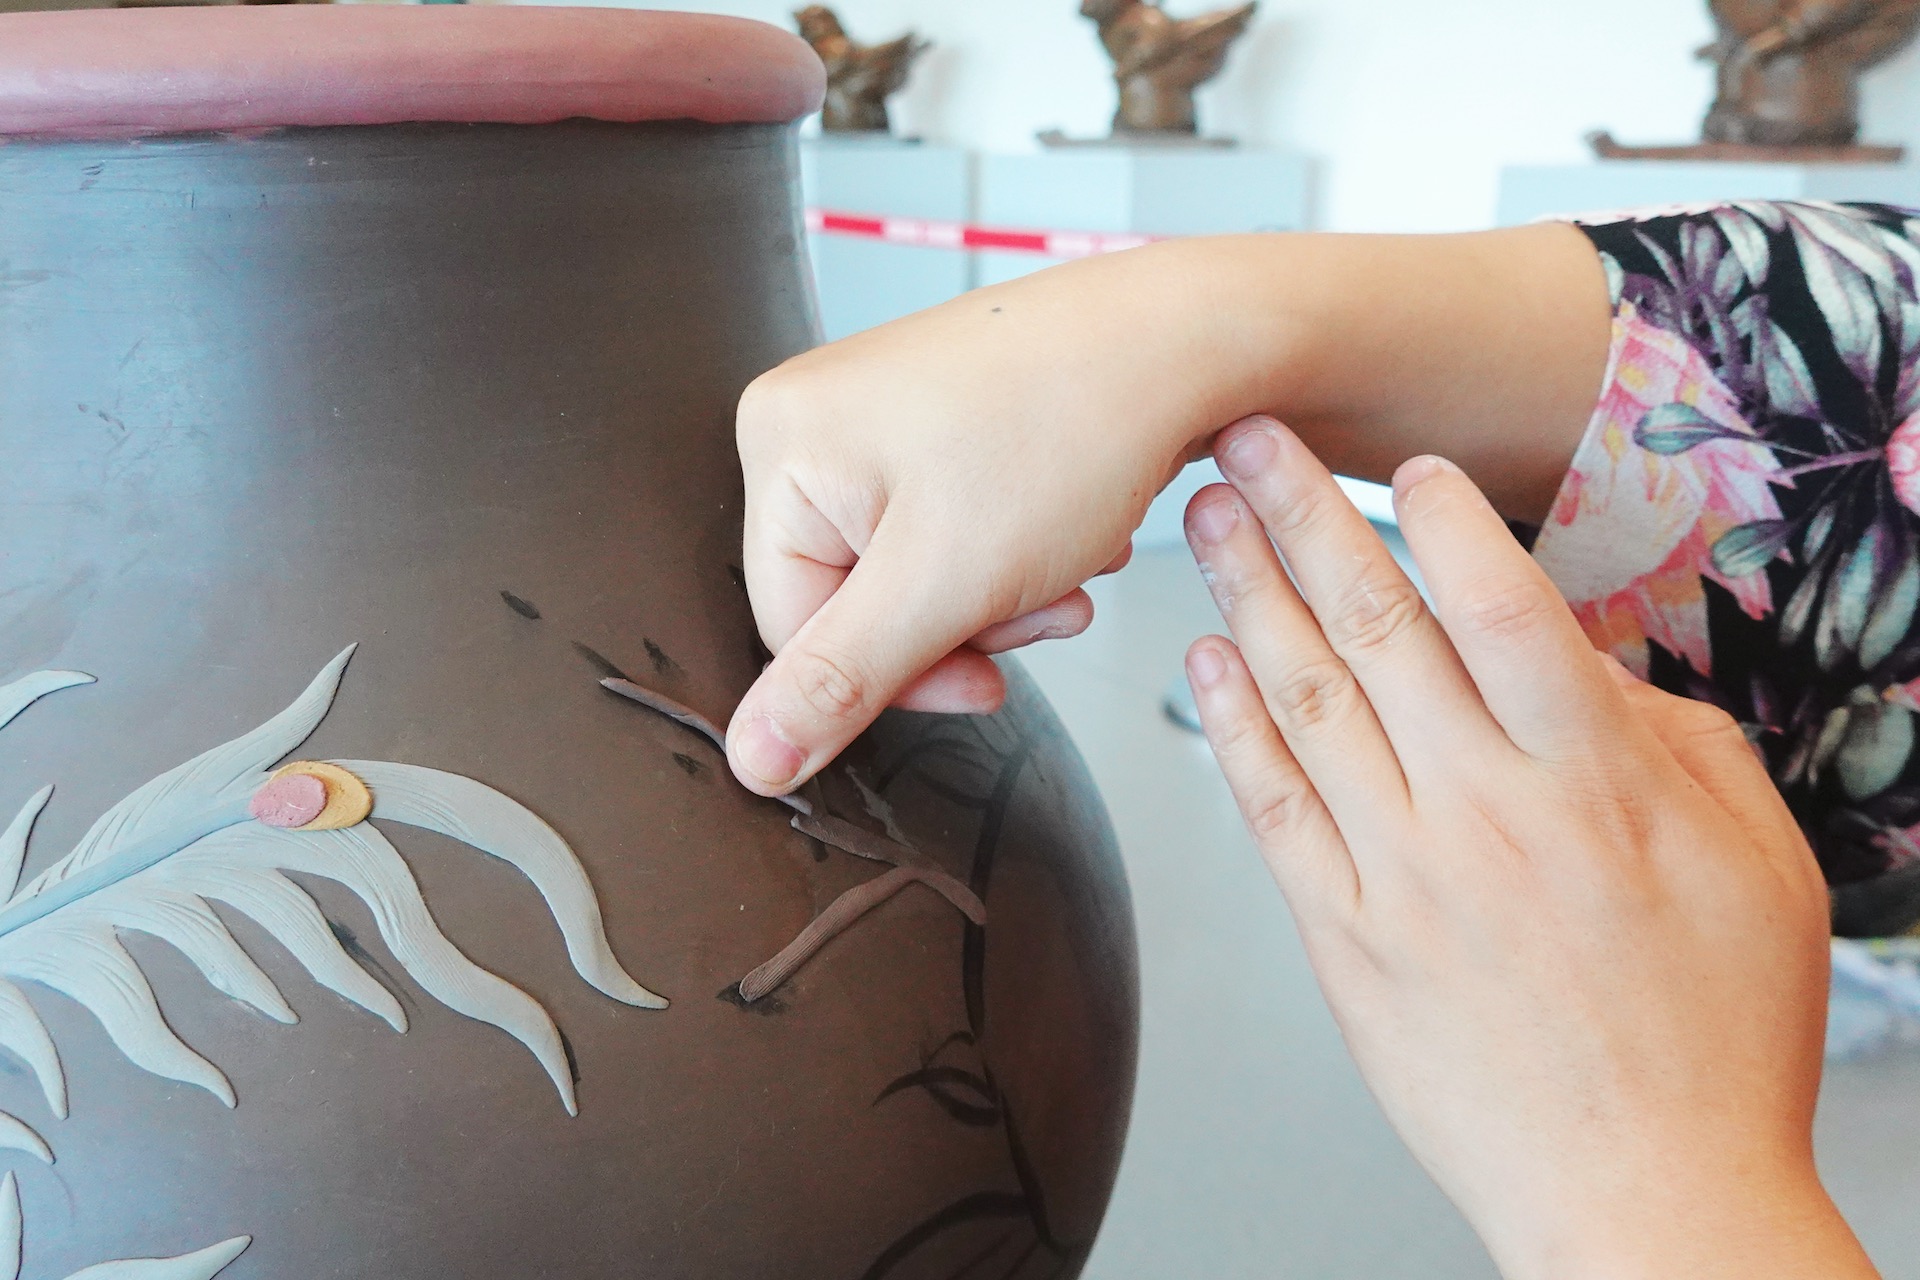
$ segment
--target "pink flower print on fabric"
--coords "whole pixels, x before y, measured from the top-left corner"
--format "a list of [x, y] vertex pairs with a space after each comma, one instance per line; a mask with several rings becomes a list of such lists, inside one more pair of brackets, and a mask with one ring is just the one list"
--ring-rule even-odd
[[1920, 414], [1915, 414], [1893, 432], [1886, 445], [1886, 459], [1893, 490], [1897, 498], [1910, 511], [1920, 514]]
[[[1644, 678], [1649, 671], [1649, 641], [1683, 658], [1703, 677], [1712, 673], [1703, 578], [1728, 589], [1749, 617], [1763, 618], [1775, 608], [1764, 569], [1729, 579], [1715, 568], [1710, 552], [1716, 540], [1735, 526], [1782, 516], [1771, 486], [1792, 483], [1740, 414], [1733, 396], [1697, 350], [1682, 337], [1641, 320], [1631, 303], [1622, 303], [1615, 319], [1609, 366], [1601, 399], [1536, 547], [1535, 556], [1565, 596], [1592, 642]], [[1736, 438], [1711, 439], [1680, 453], [1659, 454], [1638, 446], [1634, 433], [1649, 411], [1670, 404], [1685, 404]]]

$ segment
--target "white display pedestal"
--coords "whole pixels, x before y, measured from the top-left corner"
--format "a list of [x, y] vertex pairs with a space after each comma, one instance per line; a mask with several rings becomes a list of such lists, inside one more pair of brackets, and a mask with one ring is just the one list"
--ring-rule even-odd
[[[971, 215], [971, 155], [957, 148], [894, 139], [822, 136], [801, 141], [802, 177], [806, 200], [811, 207], [856, 214], [964, 221]], [[972, 266], [967, 253], [827, 235], [810, 236], [825, 337], [833, 340], [950, 299], [972, 287]]]
[[[1250, 148], [1146, 144], [1066, 147], [1029, 155], [989, 155], [980, 157], [977, 198], [978, 222], [995, 227], [1178, 236], [1305, 228], [1310, 214], [1312, 163], [1304, 157]], [[977, 256], [977, 282], [983, 285], [1004, 281], [1053, 264], [1056, 260], [1036, 255], [982, 253]]]
[[1858, 201], [1920, 207], [1920, 164], [1881, 165], [1761, 163], [1627, 160], [1556, 166], [1516, 166], [1502, 170], [1497, 217], [1500, 225], [1516, 225], [1556, 215], [1736, 199]]

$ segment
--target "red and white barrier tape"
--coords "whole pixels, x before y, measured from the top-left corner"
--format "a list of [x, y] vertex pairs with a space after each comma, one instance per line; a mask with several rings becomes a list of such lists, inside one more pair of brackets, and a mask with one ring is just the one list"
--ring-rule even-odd
[[1164, 237], [1125, 233], [1042, 231], [989, 227], [961, 222], [918, 218], [873, 216], [810, 208], [805, 213], [809, 232], [877, 240], [894, 244], [955, 250], [976, 250], [1033, 254], [1065, 259], [1085, 258], [1147, 245]]

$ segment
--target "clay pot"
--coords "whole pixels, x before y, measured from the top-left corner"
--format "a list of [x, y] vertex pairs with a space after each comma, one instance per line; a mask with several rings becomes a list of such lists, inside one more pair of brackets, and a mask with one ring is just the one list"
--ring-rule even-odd
[[[16, 1231], [35, 1280], [121, 1259], [174, 1258], [157, 1280], [803, 1278], [1077, 1275], [1102, 1215], [1120, 1150], [1133, 1077], [1137, 998], [1130, 904], [1103, 810], [1057, 721], [1017, 671], [1007, 711], [981, 720], [891, 714], [794, 810], [744, 792], [700, 733], [602, 687], [620, 675], [722, 723], [762, 661], [738, 568], [741, 497], [730, 419], [747, 381], [814, 340], [790, 122], [818, 104], [820, 68], [797, 40], [748, 22], [614, 11], [282, 7], [0, 16], [0, 376], [0, 720], [0, 883], [25, 859], [23, 886], [0, 911], [0, 1275]], [[831, 908], [857, 919], [756, 1001], [739, 984]]]

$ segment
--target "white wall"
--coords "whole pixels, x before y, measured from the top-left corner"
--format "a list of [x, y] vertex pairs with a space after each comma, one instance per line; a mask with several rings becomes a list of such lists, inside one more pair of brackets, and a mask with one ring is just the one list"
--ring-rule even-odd
[[[1690, 55], [1711, 34], [1703, 0], [1263, 0], [1261, 16], [1219, 80], [1202, 93], [1203, 126], [1257, 143], [1302, 150], [1325, 163], [1320, 222], [1329, 229], [1376, 231], [1454, 230], [1491, 224], [1497, 168], [1506, 163], [1574, 161], [1583, 157], [1582, 135], [1600, 126], [1629, 141], [1682, 141], [1694, 137], [1711, 92], [1707, 69]], [[1091, 26], [1077, 15], [1077, 0], [841, 0], [837, 7], [857, 39], [881, 40], [912, 26], [938, 43], [895, 108], [904, 130], [985, 150], [1030, 150], [1035, 130], [1058, 125], [1080, 134], [1104, 131], [1112, 90]], [[1920, 48], [1871, 76], [1866, 115], [1871, 137], [1920, 147]], [[654, 0], [650, 7], [733, 13], [788, 25], [791, 5], [780, 0]], [[1173, 13], [1186, 14], [1226, 0], [1169, 0]]]

